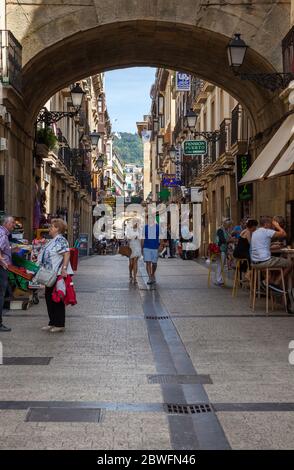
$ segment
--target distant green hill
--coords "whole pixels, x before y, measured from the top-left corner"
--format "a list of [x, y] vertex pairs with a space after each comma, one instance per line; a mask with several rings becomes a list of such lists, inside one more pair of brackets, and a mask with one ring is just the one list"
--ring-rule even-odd
[[116, 152], [123, 163], [131, 163], [139, 165], [143, 165], [143, 147], [141, 138], [136, 134], [123, 132], [119, 134], [121, 138], [115, 137], [114, 140], [114, 151]]

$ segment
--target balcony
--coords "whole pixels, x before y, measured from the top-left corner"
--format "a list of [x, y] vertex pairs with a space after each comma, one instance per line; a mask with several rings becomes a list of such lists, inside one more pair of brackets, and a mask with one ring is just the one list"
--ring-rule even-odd
[[207, 82], [204, 82], [203, 90], [204, 92], [209, 93], [213, 91], [215, 87], [215, 85], [211, 83], [206, 81]]
[[205, 104], [208, 97], [208, 93], [204, 91], [201, 91], [198, 95], [196, 99], [196, 104]]
[[10, 85], [14, 88], [19, 92], [21, 92], [22, 86], [22, 47], [11, 32], [7, 30], [0, 30], [0, 80], [2, 84], [6, 85]]
[[230, 135], [231, 120], [229, 119], [224, 119], [220, 125], [220, 131], [219, 150], [219, 156], [221, 156], [229, 151]]
[[90, 195], [92, 191], [91, 177], [91, 173], [85, 170], [78, 170], [76, 173], [75, 177], [76, 177], [82, 189], [86, 190]]

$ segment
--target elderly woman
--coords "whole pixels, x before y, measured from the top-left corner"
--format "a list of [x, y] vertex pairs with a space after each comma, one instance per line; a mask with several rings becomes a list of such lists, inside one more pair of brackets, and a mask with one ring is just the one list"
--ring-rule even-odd
[[[55, 271], [57, 275], [60, 275], [65, 278], [73, 273], [70, 263], [70, 252], [68, 243], [66, 239], [63, 235], [67, 228], [67, 224], [61, 219], [52, 219], [49, 233], [52, 238], [46, 245], [41, 252], [38, 259], [39, 264], [43, 266], [47, 269]], [[65, 328], [65, 305], [62, 300], [57, 303], [52, 300], [52, 296], [55, 285], [54, 286], [45, 288], [45, 296], [49, 318], [49, 324], [41, 329], [44, 331], [48, 331], [52, 333], [62, 332]]]

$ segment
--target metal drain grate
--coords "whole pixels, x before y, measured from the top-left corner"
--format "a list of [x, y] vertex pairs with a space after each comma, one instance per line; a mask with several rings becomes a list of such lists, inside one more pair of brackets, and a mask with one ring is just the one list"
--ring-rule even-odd
[[101, 416], [101, 409], [83, 408], [77, 408], [47, 407], [40, 407], [38, 408], [30, 408], [27, 414], [25, 421], [28, 422], [75, 422], [96, 423], [100, 422]]
[[146, 316], [145, 319], [150, 320], [165, 320], [171, 318], [168, 316]]
[[38, 365], [42, 366], [49, 365], [50, 361], [51, 361], [52, 357], [4, 357], [3, 360], [3, 365]]
[[170, 375], [164, 374], [166, 375], [147, 375], [148, 383], [151, 384], [212, 384], [211, 376], [207, 375]]
[[166, 413], [173, 414], [178, 414], [185, 415], [190, 414], [209, 413], [213, 411], [211, 405], [204, 403], [206, 404], [186, 404], [188, 405], [180, 404], [164, 404], [164, 410]]

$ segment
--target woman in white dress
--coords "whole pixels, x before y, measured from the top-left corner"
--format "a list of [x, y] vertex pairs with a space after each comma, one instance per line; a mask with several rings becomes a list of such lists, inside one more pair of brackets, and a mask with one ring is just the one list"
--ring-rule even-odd
[[141, 256], [142, 252], [141, 244], [139, 227], [137, 222], [132, 221], [127, 227], [126, 234], [128, 241], [129, 246], [132, 251], [129, 260], [129, 264], [130, 282], [137, 283], [138, 260]]

